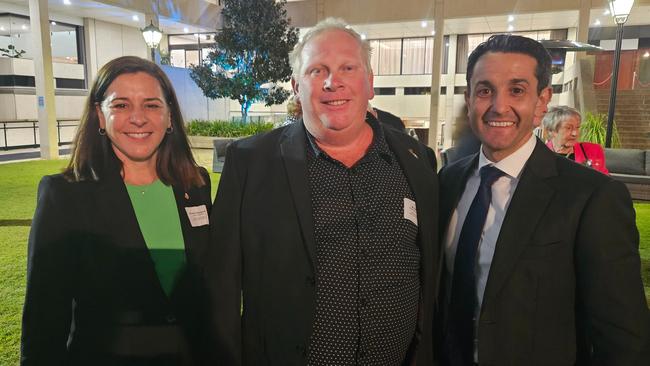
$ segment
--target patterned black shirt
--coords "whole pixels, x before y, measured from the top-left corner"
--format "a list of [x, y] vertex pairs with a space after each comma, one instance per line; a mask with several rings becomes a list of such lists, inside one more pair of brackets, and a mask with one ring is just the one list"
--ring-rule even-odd
[[417, 245], [418, 228], [412, 220], [405, 218], [405, 207], [415, 201], [411, 189], [394, 154], [390, 150], [376, 121], [369, 121], [374, 133], [372, 144], [364, 157], [351, 168], [331, 158], [317, 146], [312, 136], [307, 133], [310, 144], [307, 155], [308, 172], [315, 227], [317, 267], [315, 320], [308, 355], [309, 365], [402, 365], [416, 329], [420, 291], [420, 251]]

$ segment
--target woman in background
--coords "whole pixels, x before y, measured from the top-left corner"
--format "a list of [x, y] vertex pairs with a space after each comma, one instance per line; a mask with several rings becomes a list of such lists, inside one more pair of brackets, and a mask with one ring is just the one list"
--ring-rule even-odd
[[598, 144], [587, 142], [579, 142], [580, 133], [581, 115], [576, 109], [566, 106], [556, 106], [550, 108], [542, 120], [542, 124], [548, 135], [548, 140], [546, 144], [549, 148], [558, 154], [566, 157], [578, 163], [592, 168], [605, 174], [609, 174], [605, 162], [605, 156], [603, 148]]
[[206, 170], [197, 166], [188, 143], [177, 98], [168, 78], [158, 66], [144, 59], [127, 56], [110, 61], [99, 72], [88, 97], [75, 139], [70, 163], [63, 173], [44, 177], [39, 185], [37, 206], [29, 238], [26, 295], [22, 324], [21, 365], [199, 365], [208, 363], [208, 349], [199, 330], [203, 312], [200, 269], [197, 262], [209, 243], [208, 217], [211, 206], [210, 183]]

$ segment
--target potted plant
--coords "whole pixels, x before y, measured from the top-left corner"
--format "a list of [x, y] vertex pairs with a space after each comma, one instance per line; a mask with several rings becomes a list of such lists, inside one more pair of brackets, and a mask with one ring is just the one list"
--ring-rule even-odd
[[21, 49], [22, 50], [17, 50], [14, 45], [9, 44], [6, 49], [4, 48], [0, 48], [1, 55], [5, 57], [16, 58], [22, 58], [23, 54], [27, 53], [26, 52], [25, 50]]
[[273, 123], [263, 122], [245, 123], [239, 122], [219, 121], [191, 120], [187, 126], [187, 130], [192, 147], [203, 149], [213, 149], [213, 172], [221, 172], [225, 158], [226, 150], [227, 146], [233, 141], [240, 138], [268, 131], [274, 128]]
[[[581, 136], [581, 141], [596, 143], [604, 146], [606, 138], [606, 126], [607, 116], [604, 114], [595, 114], [588, 111], [583, 118], [580, 128]], [[613, 123], [612, 146], [615, 148], [620, 147], [620, 141], [615, 122]]]

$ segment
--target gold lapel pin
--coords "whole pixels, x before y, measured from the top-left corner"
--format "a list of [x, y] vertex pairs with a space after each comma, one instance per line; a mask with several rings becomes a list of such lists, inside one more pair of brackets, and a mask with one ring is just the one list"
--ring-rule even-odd
[[413, 149], [408, 149], [408, 150], [416, 159], [420, 158], [418, 156]]

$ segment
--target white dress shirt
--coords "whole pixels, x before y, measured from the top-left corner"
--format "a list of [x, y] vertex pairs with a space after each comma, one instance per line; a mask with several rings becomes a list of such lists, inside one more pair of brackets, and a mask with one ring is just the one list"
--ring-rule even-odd
[[[482, 302], [491, 264], [496, 248], [496, 244], [505, 215], [520, 178], [521, 173], [527, 161], [531, 155], [536, 145], [536, 138], [533, 134], [526, 143], [513, 153], [497, 163], [490, 161], [484, 154], [481, 147], [479, 155], [478, 167], [470, 174], [463, 193], [456, 208], [453, 212], [450, 220], [444, 243], [446, 260], [448, 295], [450, 292], [456, 251], [461, 230], [472, 202], [478, 190], [480, 183], [479, 169], [486, 165], [492, 165], [507, 174], [498, 179], [491, 187], [492, 196], [481, 238], [478, 245], [477, 256], [477, 263], [475, 268], [477, 304], [475, 311], [475, 327], [478, 322]], [[477, 358], [476, 338], [474, 358], [477, 362]]]

